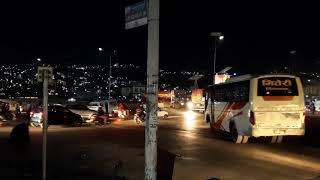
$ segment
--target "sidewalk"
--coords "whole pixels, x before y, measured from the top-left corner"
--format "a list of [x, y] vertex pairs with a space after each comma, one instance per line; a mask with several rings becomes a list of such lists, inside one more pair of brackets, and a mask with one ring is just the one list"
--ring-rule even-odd
[[[58, 144], [51, 142], [48, 146], [48, 153], [47, 168], [48, 179], [100, 179], [135, 179], [139, 180], [144, 178], [144, 164], [143, 149], [126, 147], [121, 146], [109, 143], [103, 143], [105, 144], [91, 142], [85, 143], [60, 144], [61, 148], [57, 148]], [[1, 145], [0, 152], [2, 155], [0, 158], [0, 179], [23, 179], [27, 178], [34, 179], [40, 179], [42, 163], [41, 158], [41, 144], [37, 142], [31, 144], [26, 150], [20, 150], [16, 147], [3, 141], [5, 139], [2, 139], [0, 145]]]

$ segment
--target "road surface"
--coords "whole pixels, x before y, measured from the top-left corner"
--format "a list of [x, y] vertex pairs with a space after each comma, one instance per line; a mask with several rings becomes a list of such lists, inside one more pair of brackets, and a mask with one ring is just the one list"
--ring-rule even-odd
[[[312, 136], [318, 135], [319, 123], [312, 124], [313, 128], [309, 130], [306, 137], [298, 137], [286, 138], [282, 144], [274, 144], [266, 143], [258, 139], [251, 139], [248, 144], [234, 144], [228, 140], [228, 136], [213, 134], [203, 120], [203, 114], [173, 110], [169, 110], [170, 116], [167, 120], [159, 119], [159, 125], [158, 138], [159, 146], [177, 155], [174, 171], [173, 179], [198, 180], [214, 178], [225, 179], [297, 179], [315, 179], [320, 176], [320, 141]], [[102, 179], [108, 175], [123, 176], [133, 179], [143, 179], [144, 151], [144, 126], [135, 124], [132, 120], [121, 120], [109, 125], [101, 127], [69, 127], [53, 126], [49, 127], [48, 146], [48, 177], [54, 179], [73, 179], [92, 179], [100, 177]], [[31, 145], [22, 151], [6, 142], [12, 127], [1, 127], [0, 132], [0, 177], [15, 176], [40, 176], [41, 164], [41, 128], [30, 128]], [[316, 122], [317, 117], [313, 117], [311, 121]]]

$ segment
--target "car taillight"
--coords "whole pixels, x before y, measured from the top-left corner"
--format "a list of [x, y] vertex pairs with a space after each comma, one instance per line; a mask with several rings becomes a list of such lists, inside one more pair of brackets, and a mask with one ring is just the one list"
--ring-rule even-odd
[[252, 125], [255, 125], [255, 119], [254, 112], [252, 111], [250, 111], [250, 116], [249, 120]]

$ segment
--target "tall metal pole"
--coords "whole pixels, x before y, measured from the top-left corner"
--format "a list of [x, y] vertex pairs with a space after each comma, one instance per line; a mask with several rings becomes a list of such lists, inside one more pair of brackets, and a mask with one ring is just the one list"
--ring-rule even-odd
[[110, 54], [109, 63], [109, 76], [108, 89], [109, 93], [108, 91], [108, 98], [110, 101], [111, 97], [111, 66], [112, 62], [111, 64], [112, 57]]
[[214, 36], [214, 60], [213, 64], [214, 62], [213, 67], [213, 86], [215, 84], [215, 80], [216, 68], [216, 36]]
[[44, 180], [46, 180], [46, 168], [47, 150], [47, 131], [48, 123], [47, 125], [48, 115], [48, 70], [44, 70], [43, 73], [43, 137], [42, 154], [42, 169], [43, 167], [42, 178]]
[[158, 91], [159, 57], [159, 12], [160, 0], [149, 0], [148, 5], [148, 42], [147, 65], [147, 104], [146, 115], [145, 138], [145, 180], [156, 180], [157, 176], [157, 127], [157, 118], [158, 96]]

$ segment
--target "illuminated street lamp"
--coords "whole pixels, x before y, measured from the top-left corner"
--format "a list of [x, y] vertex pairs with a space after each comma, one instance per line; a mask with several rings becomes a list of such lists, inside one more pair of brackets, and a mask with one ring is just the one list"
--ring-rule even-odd
[[[111, 63], [112, 59], [112, 55], [110, 53], [109, 62], [109, 76], [108, 80], [109, 78], [108, 85], [108, 99], [111, 99], [111, 69], [112, 61]], [[104, 52], [103, 48], [98, 48], [99, 52]], [[114, 50], [113, 52], [115, 55], [116, 51], [116, 50]]]
[[40, 62], [41, 62], [41, 58], [37, 58], [37, 61]]
[[214, 64], [213, 71], [214, 69], [213, 76], [214, 76], [213, 79], [213, 84], [215, 84], [215, 80], [216, 68], [216, 41], [218, 37], [220, 39], [218, 40], [223, 40], [224, 38], [223, 34], [220, 32], [211, 32], [210, 35], [210, 37], [213, 37], [214, 41], [214, 57], [213, 62], [214, 60]]

